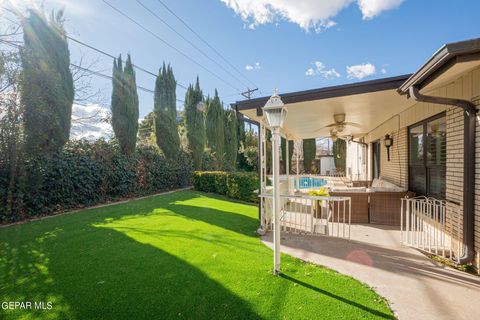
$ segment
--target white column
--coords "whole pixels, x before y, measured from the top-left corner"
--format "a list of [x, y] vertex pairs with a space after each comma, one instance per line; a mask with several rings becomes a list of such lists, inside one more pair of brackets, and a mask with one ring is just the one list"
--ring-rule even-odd
[[298, 193], [299, 189], [299, 155], [299, 142], [297, 141], [295, 142], [296, 146], [296, 190]]
[[279, 129], [277, 128], [272, 130], [272, 152], [273, 186], [273, 203], [274, 225], [274, 231], [273, 235], [274, 241], [274, 268], [273, 273], [277, 275], [280, 273], [280, 192], [279, 169], [280, 162], [279, 159], [279, 147], [281, 143], [280, 139]]
[[290, 196], [292, 190], [290, 188], [290, 175], [289, 177], [290, 172], [289, 155], [289, 141], [287, 136], [286, 139], [286, 153], [285, 151], [286, 159], [284, 160], [285, 162], [286, 174], [287, 188], [287, 192]]
[[265, 183], [266, 179], [265, 174], [265, 129], [264, 125], [261, 122], [259, 128], [260, 142], [259, 146], [260, 166], [260, 183], [261, 181], [260, 189], [260, 193], [263, 194], [265, 193], [265, 189], [266, 185]]

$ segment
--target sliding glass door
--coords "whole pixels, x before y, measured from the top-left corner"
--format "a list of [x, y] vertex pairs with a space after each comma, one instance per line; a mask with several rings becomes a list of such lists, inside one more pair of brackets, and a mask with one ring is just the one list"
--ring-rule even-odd
[[446, 154], [446, 127], [445, 114], [440, 115], [409, 127], [409, 189], [413, 191], [418, 195], [422, 195], [439, 199], [445, 199]]

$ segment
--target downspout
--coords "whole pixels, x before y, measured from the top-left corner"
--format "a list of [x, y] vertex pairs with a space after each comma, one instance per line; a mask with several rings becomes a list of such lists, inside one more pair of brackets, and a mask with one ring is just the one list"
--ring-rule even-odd
[[415, 101], [455, 106], [463, 109], [464, 119], [464, 166], [463, 187], [464, 191], [463, 204], [463, 244], [465, 248], [463, 256], [459, 258], [459, 264], [470, 263], [474, 256], [474, 192], [475, 184], [474, 180], [475, 170], [475, 142], [476, 106], [472, 102], [467, 100], [433, 96], [424, 95], [420, 93], [417, 86], [413, 86], [409, 88], [409, 94]]

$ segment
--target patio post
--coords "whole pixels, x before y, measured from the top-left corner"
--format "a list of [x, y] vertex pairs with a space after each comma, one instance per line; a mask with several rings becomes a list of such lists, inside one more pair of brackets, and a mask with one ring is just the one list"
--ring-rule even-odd
[[296, 185], [296, 191], [299, 191], [299, 151], [299, 141], [295, 141], [296, 147], [296, 182], [295, 187]]
[[286, 157], [287, 158], [282, 160], [285, 162], [286, 173], [286, 177], [288, 194], [290, 194], [291, 190], [290, 189], [290, 178], [289, 173], [290, 173], [289, 154], [289, 143], [288, 136], [286, 136], [286, 151], [285, 153]]
[[280, 164], [279, 157], [279, 148], [281, 143], [280, 130], [283, 126], [284, 120], [286, 116], [286, 110], [282, 101], [275, 89], [275, 92], [266, 103], [263, 109], [269, 126], [270, 126], [272, 133], [272, 149], [273, 193], [273, 204], [274, 226], [273, 232], [274, 248], [274, 267], [273, 274], [278, 275], [280, 272], [280, 210], [281, 212], [280, 203], [280, 192], [279, 169]]

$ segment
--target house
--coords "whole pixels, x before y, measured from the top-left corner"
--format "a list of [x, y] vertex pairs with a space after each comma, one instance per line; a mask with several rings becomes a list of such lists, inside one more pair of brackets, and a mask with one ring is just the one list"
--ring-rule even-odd
[[[458, 225], [458, 236], [451, 240], [458, 241], [460, 249], [456, 252], [458, 262], [473, 262], [480, 268], [480, 173], [475, 171], [480, 169], [480, 132], [478, 128], [480, 121], [476, 114], [480, 101], [480, 39], [474, 39], [444, 45], [414, 73], [405, 75], [324, 88], [281, 94], [281, 98], [289, 112], [281, 134], [289, 140], [299, 140], [318, 137], [333, 137], [346, 139], [349, 146], [355, 145], [356, 154], [352, 157], [353, 151], [348, 151], [347, 164], [351, 169], [350, 180], [365, 180], [367, 184], [379, 178], [421, 196], [435, 199], [447, 206], [447, 215], [444, 228], [448, 230]], [[238, 101], [233, 106], [238, 112], [259, 124], [261, 134], [267, 125], [262, 121], [262, 109], [269, 97]], [[459, 212], [455, 218], [448, 212]], [[388, 214], [400, 216], [400, 211]], [[338, 125], [328, 127], [334, 120]], [[267, 172], [261, 172], [261, 176], [265, 176]], [[352, 213], [357, 209], [352, 205]]]

